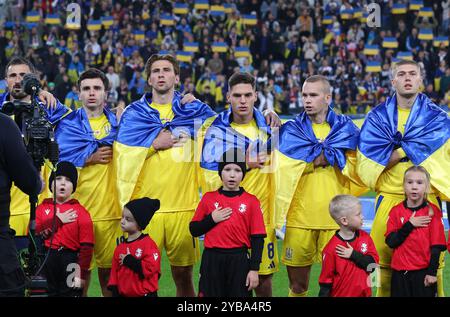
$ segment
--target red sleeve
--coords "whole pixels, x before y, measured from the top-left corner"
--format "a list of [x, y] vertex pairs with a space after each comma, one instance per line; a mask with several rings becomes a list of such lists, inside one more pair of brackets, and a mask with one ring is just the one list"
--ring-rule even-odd
[[117, 277], [119, 264], [118, 251], [119, 246], [115, 249], [112, 261], [112, 266], [108, 283], [108, 286], [117, 286], [118, 281]]
[[259, 200], [255, 198], [252, 202], [252, 209], [251, 207], [252, 213], [252, 217], [250, 223], [250, 235], [266, 235], [266, 231], [265, 228], [263, 215], [260, 204]]
[[94, 240], [93, 223], [89, 214], [80, 204], [77, 209], [78, 218], [79, 234], [79, 243], [82, 244], [94, 244]]
[[445, 234], [444, 226], [443, 222], [442, 213], [435, 205], [430, 204], [430, 205], [433, 209], [434, 213], [432, 220], [430, 224], [430, 240], [431, 246], [436, 245], [446, 245]]
[[319, 283], [322, 284], [333, 284], [334, 279], [335, 263], [335, 255], [333, 251], [331, 253], [330, 250], [329, 244], [330, 245], [329, 243], [324, 249], [322, 253], [322, 269], [319, 278]]
[[160, 252], [155, 243], [152, 240], [152, 243], [145, 256], [142, 260], [142, 271], [145, 277], [146, 278], [147, 278], [155, 274], [159, 274], [160, 272], [161, 260]]
[[374, 259], [377, 264], [379, 263], [379, 256], [374, 243], [369, 234], [368, 236], [368, 250], [367, 255], [370, 255]]
[[92, 259], [93, 251], [93, 246], [94, 245], [91, 244], [87, 245], [81, 245], [78, 257], [78, 263], [80, 267], [81, 273], [81, 279], [86, 280], [87, 276], [89, 272], [90, 263]]
[[209, 200], [209, 195], [207, 192], [202, 198], [191, 221], [193, 222], [197, 221], [201, 221], [207, 216], [208, 212], [207, 203]]
[[396, 232], [400, 229], [397, 224], [397, 206], [395, 206], [390, 211], [387, 223], [387, 229], [385, 235], [386, 238], [390, 233], [395, 232]]

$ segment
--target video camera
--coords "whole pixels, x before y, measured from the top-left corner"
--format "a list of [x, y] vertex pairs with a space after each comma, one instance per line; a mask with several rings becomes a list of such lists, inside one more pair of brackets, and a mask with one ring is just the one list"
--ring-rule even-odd
[[[55, 166], [59, 158], [59, 153], [58, 146], [54, 138], [54, 133], [52, 125], [47, 118], [45, 109], [41, 106], [37, 100], [40, 87], [39, 79], [33, 74], [29, 73], [24, 75], [21, 84], [23, 90], [26, 94], [31, 96], [31, 102], [24, 102], [20, 100], [9, 101], [4, 103], [0, 111], [10, 116], [14, 114], [14, 118], [22, 133], [28, 154], [30, 155], [37, 170], [40, 171], [46, 158]], [[28, 250], [22, 250], [20, 256], [24, 272], [31, 281], [28, 290], [29, 296], [45, 296], [46, 292], [46, 279], [38, 275], [42, 265], [44, 256], [40, 241], [35, 235], [35, 226], [36, 208], [38, 196], [30, 196], [30, 210], [29, 243]]]

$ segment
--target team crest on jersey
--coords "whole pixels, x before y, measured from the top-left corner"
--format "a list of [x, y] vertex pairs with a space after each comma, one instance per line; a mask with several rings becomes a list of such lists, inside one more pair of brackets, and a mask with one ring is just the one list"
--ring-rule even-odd
[[215, 201], [214, 206], [216, 209], [219, 207], [219, 203], [217, 202], [216, 203]]
[[401, 217], [400, 220], [403, 225], [404, 222], [404, 217]]
[[142, 252], [143, 252], [141, 248], [138, 248], [135, 253], [135, 255], [138, 259], [139, 258], [142, 256]]
[[239, 209], [240, 212], [243, 213], [246, 211], [246, 205], [244, 204], [240, 204]]
[[50, 211], [50, 209], [45, 209], [46, 216], [47, 215], [49, 215]]
[[154, 252], [156, 253], [153, 253], [154, 260], [157, 261], [158, 257], [159, 257], [158, 253]]
[[368, 247], [367, 243], [362, 243], [361, 245], [361, 249], [360, 249], [362, 253], [366, 253], [368, 248]]
[[289, 260], [291, 260], [293, 255], [293, 251], [292, 248], [286, 248], [285, 254], [285, 258]]

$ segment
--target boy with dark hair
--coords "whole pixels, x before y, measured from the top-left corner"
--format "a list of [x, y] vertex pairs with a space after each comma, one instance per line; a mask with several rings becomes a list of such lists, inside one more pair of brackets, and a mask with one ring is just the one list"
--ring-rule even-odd
[[[76, 200], [72, 198], [72, 194], [76, 191], [78, 176], [75, 166], [69, 162], [62, 161], [58, 163], [55, 175], [51, 175], [49, 179], [49, 187], [51, 192], [56, 192], [56, 214], [54, 214], [53, 199], [45, 199], [36, 209], [36, 233], [42, 235], [46, 249], [50, 249], [48, 259], [44, 267], [44, 271], [47, 279], [49, 296], [81, 296], [85, 282], [93, 252], [94, 238], [92, 221], [88, 211]], [[69, 280], [75, 269], [75, 279]]]
[[[259, 282], [258, 273], [266, 233], [262, 211], [258, 199], [239, 186], [246, 173], [245, 157], [239, 149], [232, 149], [224, 153], [223, 159], [219, 164], [218, 171], [222, 181], [222, 187], [216, 191], [205, 193], [189, 226], [191, 234], [195, 237], [205, 234], [204, 249], [200, 270], [199, 297], [250, 297], [252, 289], [256, 288]], [[247, 252], [250, 247], [251, 253], [250, 259]]]
[[122, 215], [121, 226], [122, 230], [128, 234], [127, 240], [119, 245], [114, 252], [113, 262], [108, 287], [112, 292], [114, 297], [157, 297], [158, 281], [160, 274], [160, 252], [155, 242], [146, 234], [141, 233], [147, 226], [154, 214], [160, 208], [160, 201], [156, 199], [145, 198], [132, 200], [124, 206]]

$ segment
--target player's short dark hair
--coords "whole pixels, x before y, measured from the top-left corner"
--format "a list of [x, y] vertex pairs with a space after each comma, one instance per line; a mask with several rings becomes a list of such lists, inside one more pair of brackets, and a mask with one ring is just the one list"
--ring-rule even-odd
[[147, 61], [145, 67], [145, 71], [147, 75], [147, 80], [150, 76], [152, 64], [156, 62], [156, 61], [165, 60], [171, 63], [172, 64], [174, 69], [175, 75], [179, 75], [180, 73], [180, 69], [179, 65], [177, 61], [172, 55], [166, 54], [153, 54]]
[[237, 85], [238, 84], [250, 84], [255, 91], [256, 89], [256, 81], [254, 76], [247, 72], [236, 72], [229, 78], [228, 82], [228, 86], [229, 90], [231, 90], [233, 86]]
[[11, 59], [6, 66], [5, 71], [5, 75], [4, 73], [5, 78], [7, 77], [7, 73], [10, 66], [17, 65], [27, 65], [29, 68], [31, 73], [36, 73], [36, 69], [32, 63], [28, 60], [22, 57], [16, 56]]
[[81, 82], [86, 79], [93, 79], [97, 78], [101, 79], [107, 92], [109, 89], [109, 81], [104, 72], [98, 69], [94, 68], [89, 68], [81, 74], [79, 78], [77, 83], [78, 85], [78, 89], [82, 88], [81, 87]]

